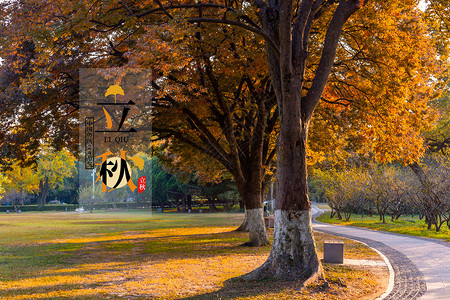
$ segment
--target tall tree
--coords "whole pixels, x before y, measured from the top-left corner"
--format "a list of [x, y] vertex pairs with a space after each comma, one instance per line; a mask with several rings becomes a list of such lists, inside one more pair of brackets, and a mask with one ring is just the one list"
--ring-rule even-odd
[[[203, 163], [197, 161], [208, 156], [222, 164], [223, 168], [214, 167], [218, 171], [226, 171], [234, 177], [240, 194], [244, 202], [251, 245], [260, 246], [269, 242], [265, 229], [262, 204], [263, 190], [264, 183], [274, 159], [276, 135], [271, 135], [274, 131], [278, 116], [270, 96], [264, 94], [270, 92], [267, 79], [255, 88], [255, 84], [249, 77], [243, 77], [241, 82], [235, 82], [239, 87], [235, 90], [222, 85], [224, 81], [233, 82], [229, 77], [223, 77], [216, 81], [212, 76], [218, 94], [210, 93], [214, 96], [203, 94], [199, 97], [192, 96], [190, 102], [178, 102], [175, 97], [168, 95], [154, 103], [157, 114], [152, 126], [153, 130], [159, 134], [160, 138], [172, 138], [167, 150], [172, 153], [173, 162], [181, 159], [180, 164], [190, 163], [192, 170], [205, 172], [211, 163]], [[248, 90], [252, 90], [253, 96]], [[210, 110], [205, 112], [205, 108]]]
[[[135, 65], [151, 65], [153, 69], [155, 96], [153, 100], [154, 114], [152, 129], [159, 139], [171, 140], [166, 145], [165, 151], [170, 153], [170, 163], [176, 163], [194, 171], [204, 171], [209, 169], [219, 173], [227, 172], [233, 176], [244, 203], [250, 239], [249, 244], [257, 246], [268, 244], [269, 240], [265, 228], [262, 202], [264, 186], [275, 158], [276, 131], [278, 122], [275, 97], [269, 80], [264, 51], [261, 51], [261, 41], [253, 39], [245, 31], [223, 25], [203, 26], [186, 25], [179, 30], [173, 29], [172, 34], [150, 30], [141, 36], [138, 44], [127, 52], [128, 63]], [[150, 57], [141, 56], [155, 40], [161, 41], [170, 38], [176, 41], [160, 50], [155, 50]], [[177, 40], [180, 36], [186, 37], [182, 42]], [[201, 161], [214, 159], [214, 163]]]
[[51, 187], [56, 187], [62, 185], [65, 177], [70, 177], [75, 171], [75, 159], [73, 155], [65, 149], [57, 152], [47, 149], [43, 149], [39, 155], [39, 159], [37, 165], [37, 173], [39, 177], [39, 190], [38, 205], [41, 206], [45, 205], [50, 186]]
[[[248, 275], [249, 278], [258, 278], [270, 276], [277, 278], [300, 278], [312, 280], [322, 276], [322, 269], [318, 259], [312, 234], [310, 210], [310, 204], [308, 200], [306, 150], [308, 131], [313, 112], [319, 101], [332, 68], [342, 28], [349, 17], [361, 7], [364, 2], [356, 0], [352, 1], [340, 1], [335, 9], [329, 1], [302, 1], [298, 6], [292, 1], [255, 1], [262, 30], [265, 35], [270, 73], [278, 104], [280, 117], [279, 149], [277, 159], [277, 198], [275, 204], [275, 225], [273, 246], [269, 257], [265, 264]], [[319, 62], [309, 90], [304, 90], [306, 65], [308, 58], [308, 47], [311, 36], [311, 30], [316, 20], [328, 12], [332, 14], [325, 37]]]
[[12, 164], [14, 168], [5, 171], [4, 175], [4, 179], [7, 179], [4, 186], [5, 190], [18, 193], [33, 193], [39, 191], [39, 177], [36, 171], [29, 167], [21, 167], [17, 161]]

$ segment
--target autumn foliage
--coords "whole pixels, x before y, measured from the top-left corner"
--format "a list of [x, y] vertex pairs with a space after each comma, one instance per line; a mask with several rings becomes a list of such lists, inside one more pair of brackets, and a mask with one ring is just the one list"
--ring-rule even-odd
[[[0, 56], [6, 60], [2, 71], [6, 88], [0, 99], [7, 109], [0, 116], [8, 126], [3, 130], [5, 153], [26, 160], [25, 152], [35, 158], [42, 139], [51, 139], [57, 148], [74, 146], [73, 132], [77, 105], [77, 69], [83, 67], [153, 68], [151, 87], [154, 92], [152, 123], [156, 139], [164, 146], [160, 156], [188, 170], [210, 175], [204, 177], [205, 181], [232, 175], [247, 209], [255, 211], [254, 231], [250, 230], [250, 239], [255, 246], [269, 243], [262, 221], [262, 192], [268, 179], [275, 172], [274, 163], [276, 158], [277, 193], [276, 210], [278, 222], [271, 257], [251, 278], [323, 276], [311, 233], [307, 178], [307, 165], [326, 168], [356, 156], [384, 163], [397, 162], [410, 165], [419, 161], [426, 149], [423, 133], [431, 128], [439, 116], [429, 102], [441, 93], [446, 76], [440, 76], [448, 67], [448, 43], [440, 41], [448, 32], [446, 1], [434, 1], [424, 13], [418, 7], [418, 1], [307, 0], [299, 1], [210, 1], [203, 3], [188, 1], [71, 1], [62, 7], [59, 1], [27, 0], [2, 5], [5, 21], [0, 25], [9, 38], [1, 40]], [[202, 162], [211, 157], [221, 164]], [[24, 151], [14, 151], [22, 141]], [[35, 123], [35, 113], [42, 114]], [[36, 122], [36, 130], [28, 133]], [[18, 116], [15, 123], [10, 115]]]

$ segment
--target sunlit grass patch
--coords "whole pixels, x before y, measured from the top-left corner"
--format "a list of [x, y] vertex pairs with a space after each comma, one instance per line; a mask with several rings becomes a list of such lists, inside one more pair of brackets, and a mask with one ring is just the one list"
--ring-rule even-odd
[[422, 237], [442, 239], [450, 242], [450, 229], [445, 225], [447, 224], [442, 225], [440, 232], [436, 232], [433, 225], [432, 230], [428, 230], [424, 220], [420, 220], [417, 215], [413, 217], [409, 215], [401, 216], [399, 220], [392, 221], [389, 216], [386, 216], [386, 223], [384, 224], [380, 221], [378, 216], [366, 216], [362, 217], [359, 215], [352, 215], [349, 221], [339, 220], [336, 218], [330, 218], [330, 212], [327, 212], [317, 218], [318, 221], [328, 223], [340, 225], [347, 225], [367, 228], [377, 230]]
[[383, 289], [377, 281], [384, 270], [373, 270], [361, 267], [348, 267], [337, 265], [324, 265], [328, 283], [323, 283], [311, 284], [304, 288], [302, 282], [294, 281], [272, 280], [244, 281], [240, 279], [227, 280], [219, 290], [203, 294], [193, 296], [183, 299], [247, 299], [252, 300], [275, 299], [283, 299], [287, 300], [294, 299], [332, 299], [336, 300], [349, 299], [374, 299], [383, 292]]
[[[247, 273], [261, 265], [267, 258], [270, 252], [270, 246], [257, 248], [242, 246], [248, 239], [248, 234], [234, 231], [242, 220], [243, 214], [185, 214], [167, 213], [151, 215], [133, 212], [132, 214], [109, 213], [61, 214], [27, 214], [31, 218], [27, 223], [22, 216], [6, 219], [15, 231], [0, 231], [0, 277], [0, 298], [13, 299], [69, 299], [121, 299], [125, 298], [146, 299], [177, 299], [189, 297], [196, 299], [227, 299], [231, 297], [242, 299], [300, 299], [305, 296], [309, 299], [344, 299], [339, 297], [345, 294], [360, 295], [356, 290], [362, 290], [361, 295], [371, 294], [378, 284], [372, 271], [338, 266], [324, 266], [330, 279], [330, 288], [316, 287], [301, 290], [299, 282], [268, 281], [244, 283], [238, 280], [231, 279]], [[346, 241], [346, 258], [379, 259], [373, 251], [355, 242]], [[332, 237], [316, 233], [316, 240], [320, 252], [324, 241]], [[346, 287], [332, 278], [344, 279]]]

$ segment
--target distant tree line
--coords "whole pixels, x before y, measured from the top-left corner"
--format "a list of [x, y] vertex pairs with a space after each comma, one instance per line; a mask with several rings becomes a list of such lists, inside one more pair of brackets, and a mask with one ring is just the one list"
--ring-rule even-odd
[[[227, 209], [239, 204], [241, 201], [234, 183], [229, 178], [214, 182], [204, 182], [198, 179], [195, 173], [186, 173], [163, 166], [157, 157], [149, 157], [142, 155], [145, 162], [144, 167], [140, 174], [144, 174], [147, 178], [147, 187], [142, 193], [132, 192], [126, 188], [116, 189], [110, 192], [103, 192], [99, 183], [92, 184], [91, 172], [86, 172], [80, 179], [79, 201], [80, 205], [90, 208], [96, 207], [100, 208], [105, 207], [111, 207], [106, 204], [112, 204], [112, 207], [123, 207], [117, 204], [125, 202], [129, 203], [128, 207], [157, 207], [162, 208], [169, 207], [176, 208], [181, 212], [187, 212], [195, 206], [208, 206], [210, 212], [216, 211], [216, 206], [220, 204]], [[137, 182], [137, 175], [132, 173], [133, 182]]]
[[345, 220], [349, 220], [353, 214], [369, 215], [378, 214], [381, 222], [386, 223], [386, 217], [390, 217], [392, 221], [398, 220], [400, 216], [407, 214], [413, 215], [418, 214], [420, 218], [425, 220], [429, 231], [434, 228], [438, 232], [444, 224], [450, 228], [450, 156], [435, 154], [426, 158], [422, 166], [423, 174], [421, 179], [408, 167], [393, 164], [389, 165], [379, 165], [371, 164], [364, 167], [348, 167], [341, 170], [332, 169], [324, 171], [316, 170], [311, 178], [310, 183], [313, 198], [326, 200], [331, 208], [331, 217]]
[[4, 169], [0, 176], [0, 204], [7, 205], [16, 208], [28, 204], [36, 204], [41, 209], [50, 202], [59, 203], [76, 204], [77, 200], [78, 176], [75, 157], [71, 153], [66, 150], [55, 151], [49, 148], [43, 148], [37, 156], [37, 160], [35, 164], [29, 166], [23, 165], [18, 161], [10, 159], [10, 167]]

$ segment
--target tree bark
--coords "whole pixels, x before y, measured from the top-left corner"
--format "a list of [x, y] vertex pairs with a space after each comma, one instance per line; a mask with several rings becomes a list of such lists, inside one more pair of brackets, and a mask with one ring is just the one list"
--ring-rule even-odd
[[246, 279], [259, 279], [269, 277], [280, 279], [302, 279], [315, 280], [323, 277], [323, 271], [316, 250], [312, 230], [307, 184], [306, 145], [309, 121], [301, 119], [299, 106], [295, 98], [287, 96], [283, 110], [289, 110], [291, 114], [286, 114], [283, 118], [279, 140], [280, 144], [278, 155], [277, 178], [277, 197], [275, 205], [275, 220], [274, 237], [271, 254], [264, 265], [243, 277]]
[[190, 195], [187, 195], [187, 202], [188, 210], [191, 210], [192, 208], [192, 195], [188, 194]]
[[427, 177], [422, 167], [417, 162], [413, 162], [415, 163], [409, 164], [409, 166], [413, 171], [418, 179], [425, 188], [426, 188], [429, 186], [429, 182]]
[[48, 193], [49, 188], [48, 177], [45, 177], [44, 181], [41, 180], [39, 184], [39, 188], [40, 190], [38, 200], [38, 207], [42, 208], [45, 204], [46, 206], [46, 200]]
[[248, 224], [247, 211], [244, 206], [244, 219], [242, 223], [235, 231], [247, 232], [249, 231], [248, 226], [249, 226]]
[[313, 281], [319, 278], [323, 278], [322, 272], [322, 267], [317, 256], [310, 220], [311, 216], [309, 211], [292, 211], [276, 210], [275, 215], [274, 239], [271, 252], [267, 261], [260, 267], [254, 271], [244, 276], [244, 279], [260, 279], [265, 278], [288, 279], [303, 279], [308, 278]]
[[215, 202], [214, 204], [215, 196], [210, 196], [209, 198], [208, 196], [209, 211], [212, 213], [216, 211]]
[[255, 246], [261, 246], [270, 244], [265, 225], [263, 213], [262, 196], [261, 190], [260, 186], [262, 182], [259, 180], [253, 181], [254, 185], [237, 182], [239, 191], [244, 201], [245, 205], [245, 218], [244, 223], [237, 229], [241, 229], [241, 231], [245, 231], [246, 228], [249, 233], [249, 241], [244, 245]]
[[265, 225], [263, 213], [263, 208], [256, 208], [254, 209], [249, 209], [247, 212], [248, 227], [249, 237], [249, 241], [247, 244], [251, 246], [261, 246], [270, 244], [270, 241], [268, 237]]
[[186, 197], [188, 196], [184, 195], [183, 196], [181, 199], [182, 203], [182, 210], [181, 208], [182, 213], [186, 213], [187, 212], [186, 203]]

